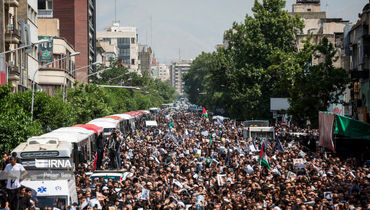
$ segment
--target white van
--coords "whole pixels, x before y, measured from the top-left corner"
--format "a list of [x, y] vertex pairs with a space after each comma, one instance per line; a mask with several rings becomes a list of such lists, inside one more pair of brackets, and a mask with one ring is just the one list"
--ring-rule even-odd
[[70, 175], [73, 176], [69, 179], [44, 180], [25, 180], [21, 182], [21, 186], [22, 185], [32, 190], [32, 198], [35, 202], [37, 207], [41, 208], [48, 207], [55, 207], [59, 209], [66, 209], [66, 206], [70, 206], [74, 203], [78, 203], [75, 181], [73, 173]]

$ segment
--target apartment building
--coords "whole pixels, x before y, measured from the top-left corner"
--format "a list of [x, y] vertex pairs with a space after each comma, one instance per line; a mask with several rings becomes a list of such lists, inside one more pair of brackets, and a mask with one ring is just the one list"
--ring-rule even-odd
[[[72, 72], [76, 67], [76, 58], [70, 55], [75, 52], [73, 45], [68, 42], [64, 37], [60, 37], [59, 28], [59, 19], [55, 18], [39, 18], [39, 39], [47, 39], [50, 41], [48, 43], [44, 43], [40, 45], [39, 52], [39, 57], [40, 69], [38, 73], [38, 83], [42, 90], [50, 95], [54, 95], [57, 89], [62, 88], [72, 87], [74, 83], [78, 71], [82, 71], [82, 69], [75, 72]], [[44, 65], [49, 62], [53, 63], [44, 67]], [[67, 58], [57, 61], [57, 60], [65, 57]]]
[[111, 45], [117, 46], [118, 52], [118, 58], [124, 66], [128, 68], [130, 72], [136, 72], [140, 75], [139, 66], [139, 53], [138, 36], [136, 27], [121, 27], [117, 21], [111, 26], [107, 27], [105, 31], [97, 31], [97, 41], [107, 41]]
[[181, 61], [173, 62], [171, 66], [170, 67], [170, 80], [171, 86], [175, 88], [176, 92], [180, 95], [184, 95], [184, 89], [185, 83], [183, 80], [183, 75], [188, 72], [192, 63], [192, 60], [183, 60]]
[[359, 15], [359, 19], [355, 25], [350, 29], [346, 38], [348, 50], [347, 54], [350, 60], [351, 86], [351, 95], [352, 100], [351, 102], [353, 114], [353, 118], [366, 122], [370, 123], [370, 79], [369, 81], [370, 73], [370, 30], [369, 26], [370, 22], [370, 5], [369, 3], [364, 6], [362, 11]]

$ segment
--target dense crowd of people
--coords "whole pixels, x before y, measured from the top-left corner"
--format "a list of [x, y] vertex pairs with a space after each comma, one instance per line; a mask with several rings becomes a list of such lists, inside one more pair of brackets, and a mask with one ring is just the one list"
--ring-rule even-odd
[[[370, 173], [368, 165], [353, 158], [341, 159], [323, 150], [315, 151], [319, 131], [300, 129], [293, 126], [287, 127], [275, 126], [275, 138], [246, 138], [242, 124], [231, 119], [223, 122], [210, 120], [199, 113], [183, 111], [179, 112], [165, 111], [151, 116], [159, 125], [155, 127], [146, 127], [143, 120], [137, 124], [136, 129], [123, 133], [114, 130], [106, 139], [101, 135], [98, 141], [98, 150], [97, 161], [81, 164], [76, 170], [76, 183], [79, 202], [67, 208], [70, 209], [263, 209], [370, 209]], [[90, 175], [94, 168], [102, 170], [118, 169], [124, 173], [122, 179], [99, 179], [91, 180]], [[32, 209], [32, 199], [27, 200], [28, 190], [23, 188], [18, 192], [25, 201], [30, 203], [25, 209]], [[1, 195], [0, 209], [10, 205]], [[261, 164], [262, 152], [267, 158], [267, 163]], [[5, 155], [3, 162], [8, 161]]]

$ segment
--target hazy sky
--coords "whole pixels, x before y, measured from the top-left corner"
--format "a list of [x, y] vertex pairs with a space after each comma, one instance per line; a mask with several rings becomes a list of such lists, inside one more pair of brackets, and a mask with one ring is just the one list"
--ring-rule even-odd
[[[156, 57], [159, 62], [168, 64], [173, 60], [177, 60], [180, 53], [181, 59], [193, 59], [203, 51], [209, 52], [214, 50], [216, 45], [222, 43], [223, 34], [225, 30], [229, 29], [234, 21], [241, 22], [244, 18], [246, 14], [252, 15], [251, 8], [255, 0], [117, 0], [117, 20], [119, 20], [121, 26], [134, 26], [138, 28], [139, 39], [139, 43], [151, 45]], [[321, 0], [321, 10], [327, 10], [327, 17], [331, 18], [338, 17], [355, 22], [357, 20], [358, 14], [369, 0]], [[115, 15], [114, 4], [115, 0], [97, 0], [97, 30], [103, 30], [107, 26], [112, 24]], [[292, 5], [297, 0], [287, 0], [286, 9], [291, 11]]]

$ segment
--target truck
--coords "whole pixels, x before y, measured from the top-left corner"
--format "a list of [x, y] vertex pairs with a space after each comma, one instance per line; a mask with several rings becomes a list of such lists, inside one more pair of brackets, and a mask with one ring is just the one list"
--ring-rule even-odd
[[244, 122], [243, 135], [244, 138], [266, 138], [275, 139], [275, 132], [274, 127], [270, 127], [269, 125], [269, 121], [265, 120], [250, 120]]

